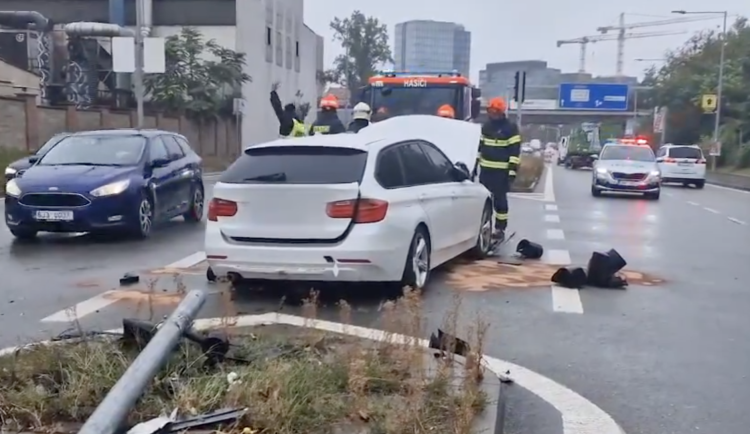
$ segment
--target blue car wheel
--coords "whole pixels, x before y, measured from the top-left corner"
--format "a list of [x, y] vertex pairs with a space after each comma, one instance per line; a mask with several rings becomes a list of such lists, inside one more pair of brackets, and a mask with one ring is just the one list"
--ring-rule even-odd
[[133, 233], [138, 238], [144, 239], [150, 237], [154, 222], [154, 212], [153, 201], [144, 191], [139, 199], [135, 214], [136, 218], [134, 222]]

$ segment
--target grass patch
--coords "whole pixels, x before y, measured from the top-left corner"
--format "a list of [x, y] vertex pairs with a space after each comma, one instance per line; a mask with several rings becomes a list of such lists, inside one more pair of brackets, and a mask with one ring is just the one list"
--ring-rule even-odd
[[526, 191], [532, 188], [538, 182], [542, 175], [545, 165], [544, 158], [542, 157], [531, 155], [521, 155], [521, 161], [517, 173], [516, 179], [511, 188], [512, 191]]
[[[29, 155], [28, 151], [20, 151], [22, 150], [4, 148], [0, 147], [0, 167], [2, 168], [3, 172], [7, 166], [11, 163], [21, 158]], [[0, 195], [3, 195], [5, 191], [5, 178], [3, 177], [0, 181]]]
[[716, 172], [723, 173], [741, 176], [746, 176], [750, 177], [750, 168], [741, 168], [727, 167], [723, 167], [721, 168], [717, 168]]
[[[480, 387], [481, 369], [476, 357], [468, 357], [462, 366], [447, 359], [435, 359], [418, 346], [398, 344], [390, 340], [376, 342], [314, 330], [280, 326], [217, 330], [229, 337], [235, 357], [252, 361], [248, 364], [229, 362], [209, 368], [203, 362], [204, 357], [196, 346], [184, 344], [173, 355], [167, 365], [153, 381], [130, 415], [129, 423], [134, 424], [179, 409], [180, 415], [193, 415], [229, 407], [246, 407], [248, 416], [221, 432], [238, 434], [245, 428], [268, 434], [330, 434], [336, 432], [359, 432], [391, 434], [440, 433], [469, 434], [475, 417], [485, 408], [486, 396]], [[117, 340], [87, 340], [82, 342], [31, 347], [0, 359], [0, 427], [9, 430], [48, 430], [62, 426], [76, 426], [87, 418], [137, 355]], [[421, 301], [417, 293], [407, 292], [401, 299], [383, 305], [382, 325], [386, 332], [421, 336]], [[471, 330], [473, 348], [479, 355], [486, 327], [479, 320]], [[315, 293], [303, 308], [308, 316], [314, 316], [317, 309]], [[352, 310], [345, 302], [340, 302], [341, 320], [347, 322]], [[229, 376], [237, 378], [232, 385]]]

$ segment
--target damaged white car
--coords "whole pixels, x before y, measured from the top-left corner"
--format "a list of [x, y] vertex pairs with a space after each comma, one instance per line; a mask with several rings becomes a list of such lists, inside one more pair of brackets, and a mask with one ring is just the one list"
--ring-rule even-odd
[[291, 280], [317, 282], [388, 282], [420, 288], [425, 287], [433, 268], [467, 251], [482, 258], [491, 251], [492, 213], [490, 194], [481, 184], [469, 180], [476, 161], [480, 132], [479, 125], [433, 116], [412, 115], [396, 117], [374, 124], [355, 134], [325, 135], [279, 140], [248, 148], [222, 175], [214, 190], [214, 196], [209, 205], [204, 249], [210, 266], [208, 277], [227, 276], [232, 280]]

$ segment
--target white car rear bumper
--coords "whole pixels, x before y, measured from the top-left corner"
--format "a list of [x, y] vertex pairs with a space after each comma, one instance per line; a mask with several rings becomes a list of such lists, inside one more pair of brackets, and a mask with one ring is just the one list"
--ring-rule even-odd
[[402, 236], [392, 230], [378, 230], [380, 224], [364, 225], [356, 225], [344, 241], [334, 245], [288, 244], [255, 244], [238, 242], [221, 233], [218, 224], [209, 221], [206, 228], [205, 250], [208, 263], [217, 276], [223, 276], [235, 272], [245, 279], [341, 282], [392, 282], [401, 280], [412, 235]]

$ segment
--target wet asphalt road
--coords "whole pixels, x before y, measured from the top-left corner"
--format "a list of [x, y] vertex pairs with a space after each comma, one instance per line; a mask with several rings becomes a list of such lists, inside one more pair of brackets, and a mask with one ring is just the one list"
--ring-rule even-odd
[[[592, 251], [616, 248], [629, 263], [628, 269], [653, 274], [667, 281], [661, 285], [617, 291], [592, 289], [580, 291], [582, 314], [555, 312], [550, 288], [503, 288], [465, 278], [458, 284], [447, 284], [448, 272], [437, 273], [423, 303], [429, 330], [439, 325], [455, 303], [455, 294], [461, 294], [462, 323], [466, 325], [478, 310], [491, 324], [485, 352], [537, 371], [575, 390], [612, 415], [628, 434], [682, 434], [690, 432], [746, 433], [750, 415], [745, 409], [750, 396], [747, 368], [750, 364], [750, 343], [745, 337], [750, 327], [750, 296], [745, 284], [750, 278], [750, 253], [746, 247], [750, 238], [750, 194], [711, 187], [701, 190], [666, 187], [659, 202], [622, 198], [592, 198], [589, 193], [590, 173], [554, 168], [555, 201], [542, 203], [541, 197], [511, 200], [511, 225], [521, 237], [543, 243], [550, 257], [566, 252], [574, 263], [585, 264]], [[49, 236], [34, 244], [15, 244], [6, 229], [0, 230], [0, 266], [4, 272], [0, 295], [0, 347], [51, 336], [69, 327], [65, 322], [39, 322], [42, 318], [118, 287], [117, 279], [126, 271], [142, 271], [143, 281], [159, 279], [154, 288], [159, 297], [146, 297], [147, 283], [117, 293], [117, 301], [78, 319], [82, 327], [102, 329], [117, 327], [122, 316], [162, 317], [175, 305], [177, 287], [206, 288], [215, 293], [222, 291], [222, 285], [207, 285], [201, 266], [181, 271], [177, 284], [171, 275], [160, 275], [156, 270], [202, 249], [202, 228], [175, 222], [146, 241], [101, 242], [84, 237], [69, 239]], [[510, 403], [508, 427], [513, 434], [562, 433], [558, 412], [524, 390], [515, 390]], [[228, 313], [263, 313], [280, 309], [279, 295], [239, 292], [211, 295], [201, 316], [212, 317]], [[361, 325], [378, 327], [380, 296], [366, 287], [347, 297], [354, 308], [354, 321]], [[337, 297], [328, 293], [328, 306], [319, 310], [320, 318], [338, 320], [338, 313], [331, 306]], [[300, 308], [286, 303], [281, 312], [296, 314]]]

